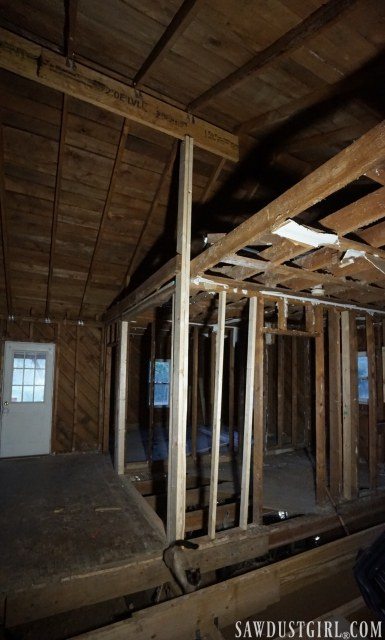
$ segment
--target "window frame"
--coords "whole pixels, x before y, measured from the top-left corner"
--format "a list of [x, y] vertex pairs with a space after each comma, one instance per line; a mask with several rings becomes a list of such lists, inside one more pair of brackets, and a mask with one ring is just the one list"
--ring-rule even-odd
[[[368, 396], [364, 398], [360, 396], [360, 381], [369, 381], [369, 366], [368, 356], [367, 351], [358, 351], [357, 354], [357, 390], [358, 404], [367, 405], [369, 404], [369, 382], [368, 383]], [[367, 364], [367, 376], [359, 376], [359, 368], [358, 363], [360, 357], [365, 357]]]
[[[153, 408], [158, 409], [169, 408], [170, 404], [170, 392], [171, 364], [171, 358], [155, 358], [153, 364], [153, 368], [150, 360], [149, 367], [149, 381], [151, 384], [151, 377], [153, 371], [152, 390], [152, 397], [153, 398], [149, 397], [149, 404], [153, 403]], [[158, 362], [164, 363], [168, 363], [168, 381], [164, 382], [156, 381], [156, 367]], [[155, 401], [156, 395], [156, 387], [168, 387], [167, 399], [167, 403], [160, 403]]]

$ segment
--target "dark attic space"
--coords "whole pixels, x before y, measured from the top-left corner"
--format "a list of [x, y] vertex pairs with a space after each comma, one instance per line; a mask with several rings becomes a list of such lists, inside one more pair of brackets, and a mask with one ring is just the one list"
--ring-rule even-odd
[[377, 0], [0, 0], [0, 640], [185, 640], [385, 638], [385, 1]]

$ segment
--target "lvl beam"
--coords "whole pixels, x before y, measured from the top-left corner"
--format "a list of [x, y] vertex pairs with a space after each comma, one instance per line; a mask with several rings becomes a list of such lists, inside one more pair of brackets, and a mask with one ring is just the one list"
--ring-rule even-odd
[[239, 158], [239, 144], [236, 136], [191, 114], [119, 81], [115, 80], [104, 74], [93, 70], [79, 62], [76, 63], [76, 68], [72, 69], [67, 65], [66, 57], [53, 52], [42, 46], [31, 42], [4, 29], [0, 29], [0, 67], [27, 78], [124, 117], [182, 140], [187, 135], [193, 137], [197, 146], [236, 162]]

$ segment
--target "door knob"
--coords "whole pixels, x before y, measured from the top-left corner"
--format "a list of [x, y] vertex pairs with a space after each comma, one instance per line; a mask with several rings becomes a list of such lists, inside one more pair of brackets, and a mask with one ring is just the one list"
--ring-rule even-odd
[[9, 402], [8, 401], [4, 401], [3, 404], [4, 408], [5, 407], [9, 405]]

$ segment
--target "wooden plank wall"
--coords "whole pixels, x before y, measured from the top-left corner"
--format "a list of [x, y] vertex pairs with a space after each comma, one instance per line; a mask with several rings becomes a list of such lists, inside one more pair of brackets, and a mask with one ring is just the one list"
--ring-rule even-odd
[[[98, 326], [68, 324], [64, 323], [46, 324], [37, 322], [11, 321], [0, 320], [2, 344], [5, 340], [39, 342], [54, 342], [56, 346], [55, 384], [53, 414], [52, 452], [59, 453], [78, 451], [96, 451], [102, 449], [104, 426], [104, 345], [102, 328]], [[3, 348], [0, 357], [0, 371], [2, 376]]]

